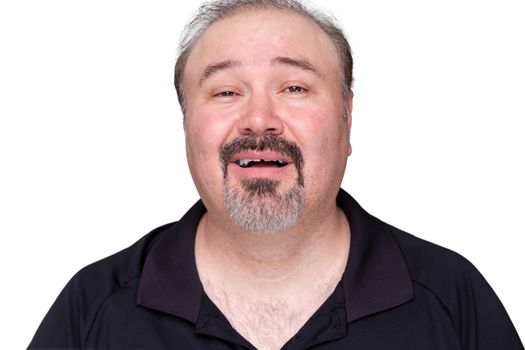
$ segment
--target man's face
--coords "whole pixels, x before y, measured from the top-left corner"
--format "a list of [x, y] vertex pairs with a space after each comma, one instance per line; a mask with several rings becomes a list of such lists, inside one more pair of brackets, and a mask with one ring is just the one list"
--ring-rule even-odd
[[[301, 218], [314, 220], [327, 212], [328, 202], [332, 205], [343, 177], [347, 157], [351, 151], [348, 138], [350, 125], [351, 97], [345, 101], [342, 96], [342, 74], [336, 50], [329, 38], [313, 21], [292, 12], [272, 9], [242, 12], [213, 24], [197, 42], [187, 61], [184, 82], [186, 104], [185, 125], [188, 163], [197, 188], [210, 214], [215, 215], [218, 220], [230, 218], [248, 231], [261, 232], [279, 231], [294, 225]], [[348, 120], [344, 120], [345, 106], [348, 113]]]

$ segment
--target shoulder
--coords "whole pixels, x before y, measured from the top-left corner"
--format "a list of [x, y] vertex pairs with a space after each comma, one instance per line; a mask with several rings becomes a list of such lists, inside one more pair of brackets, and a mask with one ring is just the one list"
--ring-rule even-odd
[[[392, 234], [404, 257], [412, 279], [416, 283], [418, 283], [431, 290], [435, 293], [443, 297], [450, 293], [451, 289], [455, 289], [462, 286], [466, 283], [470, 283], [474, 279], [480, 279], [481, 275], [471, 262], [461, 255], [451, 250], [430, 242], [424, 240], [391, 226], [390, 226]], [[454, 290], [453, 294], [457, 295]]]
[[[416, 237], [391, 226], [391, 230], [405, 260], [415, 289], [424, 290], [426, 294], [436, 298], [451, 316], [458, 328], [461, 323], [473, 321], [481, 308], [487, 308], [502, 309], [501, 303], [486, 280], [472, 263], [461, 255], [451, 250]], [[465, 315], [471, 315], [465, 319]]]
[[140, 276], [144, 260], [151, 248], [169, 227], [176, 223], [172, 223], [160, 227], [152, 231], [131, 246], [115, 254], [87, 266], [77, 272], [64, 288], [44, 318], [31, 343], [29, 348], [81, 348], [99, 310], [110, 297], [134, 284], [132, 282]]
[[414, 277], [425, 280], [429, 277], [447, 277], [460, 277], [463, 273], [471, 271], [474, 267], [465, 257], [451, 250], [446, 248], [422, 239], [389, 225], [394, 238], [405, 258], [410, 271]]
[[516, 331], [503, 305], [488, 283], [472, 263], [458, 253], [421, 239], [395, 228], [391, 227], [392, 234], [400, 249], [406, 263], [413, 282], [414, 289], [419, 290], [428, 297], [437, 299], [441, 305], [446, 311], [454, 324], [463, 348], [468, 349], [474, 348], [493, 349], [523, 349]]
[[134, 244], [112, 255], [86, 266], [75, 274], [66, 287], [74, 289], [83, 294], [107, 294], [124, 287], [132, 280], [138, 278], [141, 274], [144, 261], [150, 250], [167, 229], [177, 223], [175, 222], [158, 227], [144, 236]]

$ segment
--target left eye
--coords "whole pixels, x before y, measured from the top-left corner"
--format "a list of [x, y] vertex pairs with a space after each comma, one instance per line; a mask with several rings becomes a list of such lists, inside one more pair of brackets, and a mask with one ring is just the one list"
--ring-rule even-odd
[[306, 89], [300, 86], [290, 86], [285, 89], [286, 92], [294, 93], [298, 93], [305, 92], [306, 90]]
[[231, 97], [235, 95], [235, 92], [231, 91], [222, 91], [215, 95], [215, 96], [222, 97]]

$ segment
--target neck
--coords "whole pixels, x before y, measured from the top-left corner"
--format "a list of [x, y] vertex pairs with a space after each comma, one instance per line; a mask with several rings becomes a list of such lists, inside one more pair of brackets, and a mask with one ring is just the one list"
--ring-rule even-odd
[[220, 281], [241, 293], [255, 292], [261, 294], [275, 295], [276, 291], [290, 292], [292, 288], [302, 288], [316, 276], [336, 275], [338, 280], [343, 273], [348, 255], [350, 239], [348, 223], [344, 214], [335, 205], [315, 222], [300, 222], [289, 230], [265, 234], [247, 232], [234, 225], [225, 226], [223, 222], [214, 219], [212, 214], [208, 213], [203, 216], [197, 230], [196, 247], [197, 268], [203, 284]]

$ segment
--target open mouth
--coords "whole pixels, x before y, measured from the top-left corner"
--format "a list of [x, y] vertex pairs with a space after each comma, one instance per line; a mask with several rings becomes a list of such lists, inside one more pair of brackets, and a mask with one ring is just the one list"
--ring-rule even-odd
[[281, 168], [289, 164], [288, 162], [283, 161], [279, 160], [257, 159], [251, 159], [243, 158], [245, 159], [240, 159], [235, 161], [236, 164], [242, 168], [261, 167], [276, 167]]

